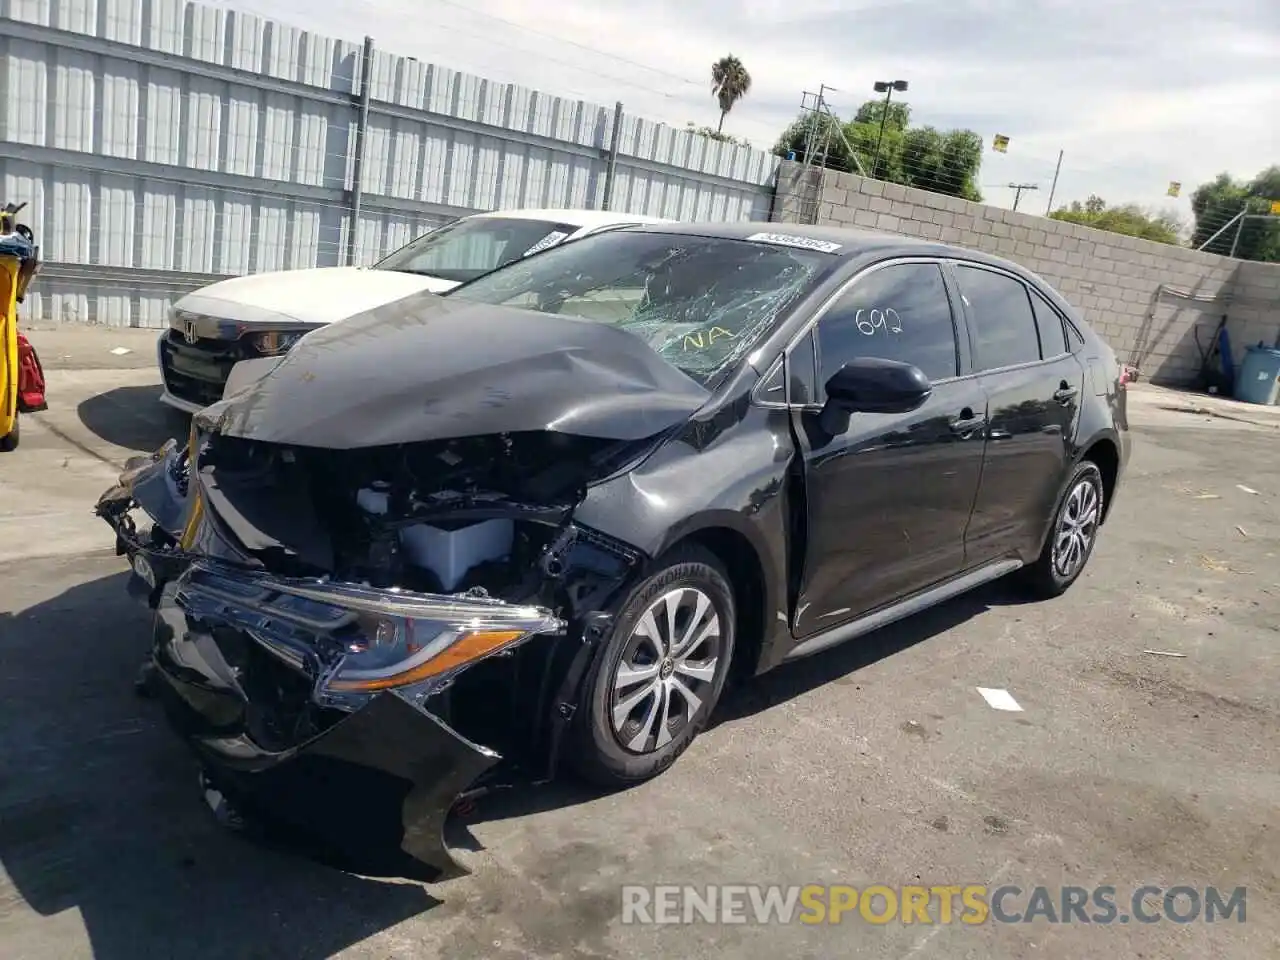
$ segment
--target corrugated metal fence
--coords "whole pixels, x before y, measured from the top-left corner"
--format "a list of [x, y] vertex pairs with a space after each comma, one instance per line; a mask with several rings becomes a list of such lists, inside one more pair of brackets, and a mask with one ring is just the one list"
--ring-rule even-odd
[[[161, 327], [172, 299], [221, 275], [372, 261], [443, 221], [478, 210], [527, 207], [602, 207], [616, 109], [553, 96], [372, 49], [367, 127], [360, 136], [363, 47], [243, 13], [175, 0], [0, 0], [0, 177], [4, 199], [29, 201], [25, 219], [40, 237], [45, 268], [30, 298], [27, 317], [49, 321]], [[622, 114], [610, 208], [686, 220], [766, 219], [776, 159], [768, 154]], [[361, 211], [352, 232], [352, 207]], [[358, 166], [361, 191], [352, 190]]]

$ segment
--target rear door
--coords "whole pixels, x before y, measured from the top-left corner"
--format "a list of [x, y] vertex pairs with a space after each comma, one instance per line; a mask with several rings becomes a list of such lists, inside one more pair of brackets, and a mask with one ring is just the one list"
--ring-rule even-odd
[[975, 370], [987, 396], [989, 422], [981, 481], [966, 537], [966, 566], [972, 566], [1014, 554], [1029, 563], [1036, 555], [1073, 456], [1072, 441], [1084, 383], [1084, 368], [1070, 352], [1063, 319], [1047, 301], [1017, 275], [984, 265], [955, 261], [951, 266], [968, 322]]

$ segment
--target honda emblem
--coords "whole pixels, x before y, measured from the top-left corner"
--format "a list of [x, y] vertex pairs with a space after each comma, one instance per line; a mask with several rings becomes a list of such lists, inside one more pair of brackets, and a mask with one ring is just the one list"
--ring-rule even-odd
[[190, 318], [185, 318], [181, 321], [183, 335], [186, 342], [193, 344], [198, 341], [197, 327], [195, 319]]

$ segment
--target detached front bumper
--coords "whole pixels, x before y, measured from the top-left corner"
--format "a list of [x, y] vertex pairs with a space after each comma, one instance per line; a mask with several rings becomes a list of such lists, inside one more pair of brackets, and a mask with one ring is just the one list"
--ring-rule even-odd
[[[96, 511], [115, 529], [118, 552], [129, 557], [133, 571], [129, 589], [156, 608], [149, 689], [161, 700], [172, 726], [188, 741], [203, 765], [207, 781], [249, 818], [300, 832], [356, 869], [441, 881], [465, 872], [449, 854], [441, 832], [456, 798], [503, 758], [495, 751], [467, 740], [431, 711], [431, 700], [480, 659], [505, 653], [537, 635], [563, 631], [565, 624], [546, 610], [479, 598], [380, 591], [332, 581], [274, 577], [235, 551], [201, 507], [193, 478], [188, 493], [184, 455], [171, 443], [152, 456], [131, 461], [119, 483], [100, 498]], [[389, 619], [399, 622], [488, 624], [490, 632], [520, 633], [520, 639], [464, 659], [451, 646], [452, 665], [377, 692], [354, 691], [340, 683], [351, 651], [370, 625]], [[139, 507], [155, 524], [142, 531], [132, 518]]]
[[[318, 706], [305, 700], [310, 678], [256, 642], [254, 632], [235, 625], [233, 619], [214, 616], [190, 594], [191, 586], [180, 579], [163, 590], [157, 613], [152, 656], [156, 670], [153, 686], [173, 727], [186, 738], [201, 761], [209, 781], [249, 818], [300, 832], [342, 862], [364, 872], [388, 872], [428, 881], [446, 880], [465, 873], [450, 854], [442, 836], [445, 821], [458, 796], [502, 759], [497, 753], [464, 739], [412, 698], [396, 691], [381, 692], [351, 713]], [[290, 702], [290, 687], [300, 696]]]
[[[182, 549], [181, 543], [192, 520], [194, 499], [188, 494], [186, 452], [178, 449], [176, 441], [170, 440], [152, 455], [130, 458], [116, 485], [101, 494], [94, 511], [114, 530], [116, 554], [127, 557], [133, 570], [128, 587], [130, 594], [148, 599], [153, 607], [162, 586], [180, 575], [197, 556]], [[135, 518], [142, 513], [148, 526], [140, 529]]]

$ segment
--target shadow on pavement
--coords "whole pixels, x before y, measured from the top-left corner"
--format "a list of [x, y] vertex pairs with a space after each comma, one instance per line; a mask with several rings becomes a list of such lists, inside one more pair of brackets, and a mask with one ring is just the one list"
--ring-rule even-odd
[[183, 443], [190, 428], [190, 416], [160, 403], [161, 386], [155, 385], [116, 388], [90, 397], [78, 404], [77, 413], [83, 425], [96, 436], [113, 445], [146, 453], [154, 451], [173, 436]]
[[[0, 865], [19, 896], [7, 894], [0, 876], [0, 926], [15, 931], [16, 914], [30, 909], [47, 918], [72, 908], [80, 913], [97, 960], [134, 960], [139, 956], [324, 958], [440, 903], [418, 885], [363, 879], [244, 842], [217, 825], [198, 798], [196, 769], [186, 750], [168, 730], [154, 704], [136, 698], [131, 685], [150, 638], [150, 612], [126, 597], [123, 573], [80, 584], [17, 615], [0, 613], [4, 651], [0, 682]], [[26, 941], [21, 931], [4, 939], [20, 955], [45, 953], [50, 944]], [[23, 924], [42, 940], [41, 928]]]
[[[726, 690], [709, 723], [709, 729], [724, 723], [735, 722], [777, 706], [826, 683], [854, 683], [857, 671], [958, 626], [996, 606], [1013, 606], [1031, 602], [1010, 578], [1003, 578], [945, 603], [805, 659], [783, 665], [766, 675], [743, 680]], [[482, 850], [466, 829], [468, 825], [508, 819], [589, 802], [601, 796], [601, 790], [563, 776], [555, 782], [495, 791], [457, 809], [444, 834], [451, 849]]]
[[1006, 577], [865, 635], [801, 660], [782, 665], [766, 675], [742, 682], [726, 691], [710, 721], [711, 727], [745, 718], [788, 701], [815, 688], [832, 682], [851, 683], [857, 671], [958, 626], [996, 606], [1020, 605], [1031, 601], [1020, 593], [1016, 584]]

